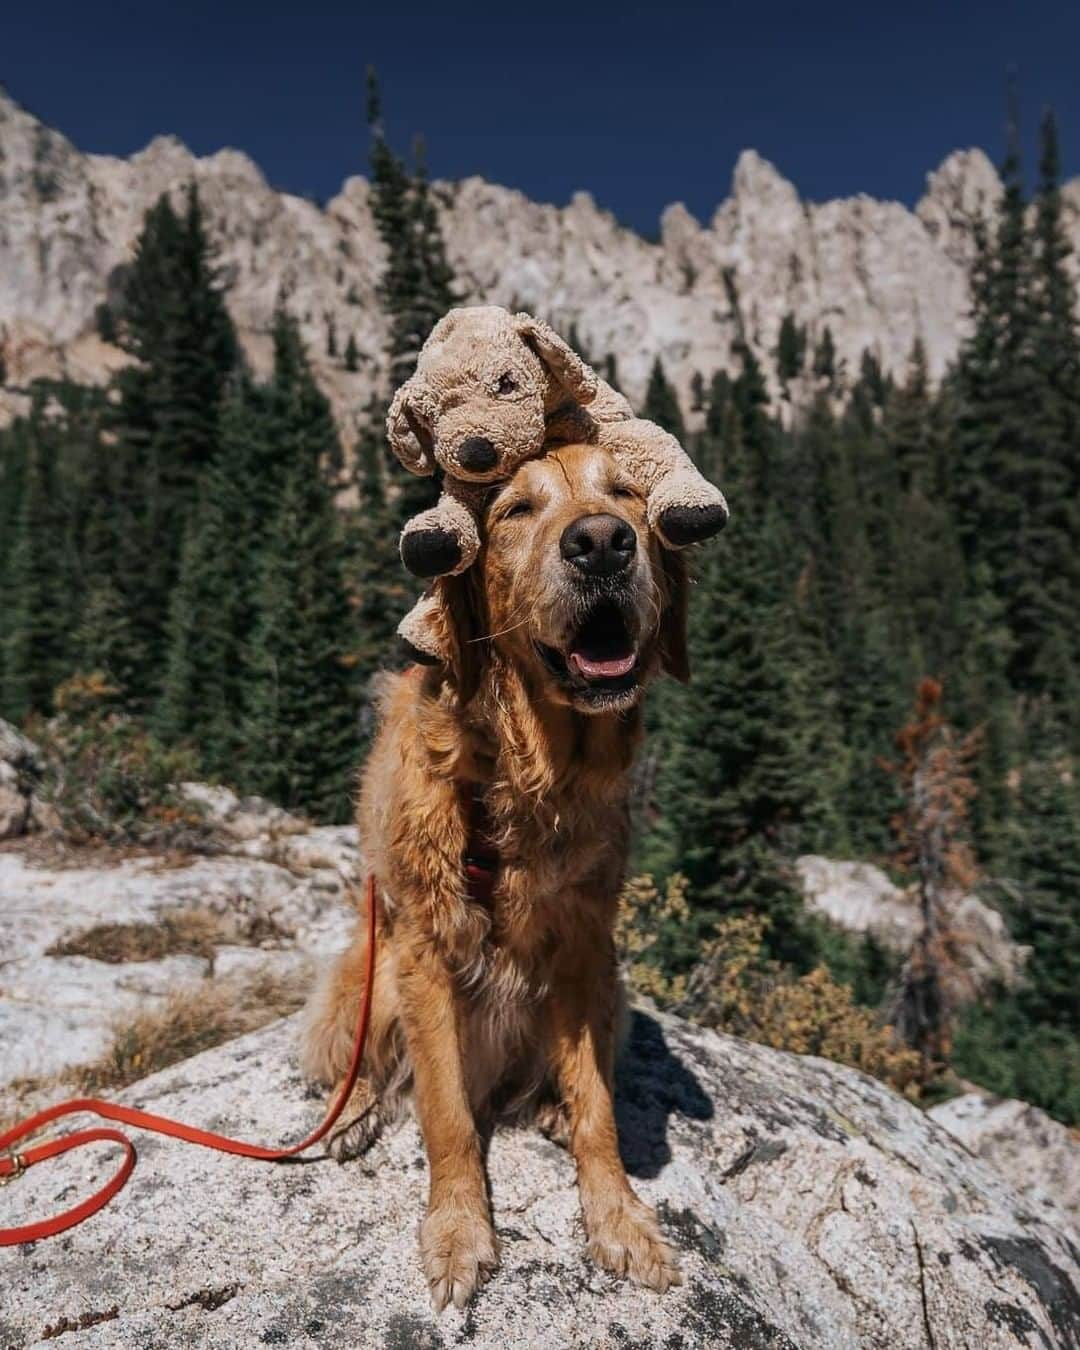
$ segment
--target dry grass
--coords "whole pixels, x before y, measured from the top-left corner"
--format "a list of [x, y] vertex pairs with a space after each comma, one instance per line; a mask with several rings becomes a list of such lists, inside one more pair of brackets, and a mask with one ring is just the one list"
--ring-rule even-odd
[[[96, 1062], [46, 1078], [21, 1078], [0, 1087], [0, 1133], [65, 1096], [114, 1092], [150, 1074], [265, 1025], [300, 1009], [310, 988], [310, 973], [301, 969], [285, 975], [265, 967], [243, 977], [209, 980], [176, 992], [158, 1007], [116, 1019], [108, 1048]], [[24, 1141], [53, 1133], [50, 1126]]]
[[160, 1007], [118, 1020], [114, 1027], [112, 1043], [98, 1061], [74, 1070], [67, 1080], [81, 1092], [98, 1093], [118, 1090], [143, 1077], [261, 1027], [301, 1008], [310, 983], [303, 972], [285, 976], [266, 968], [244, 978], [212, 981], [173, 993]]
[[156, 922], [102, 923], [54, 943], [45, 954], [52, 957], [81, 956], [111, 964], [157, 960], [173, 955], [192, 955], [212, 960], [216, 946], [226, 941], [220, 917], [206, 910], [192, 909], [165, 914]]
[[212, 966], [216, 947], [227, 944], [261, 947], [280, 944], [294, 935], [271, 915], [258, 913], [238, 916], [221, 915], [207, 909], [192, 908], [165, 912], [155, 922], [103, 923], [58, 941], [45, 952], [50, 956], [81, 956], [112, 964], [157, 960], [174, 955], [193, 955], [207, 960]]

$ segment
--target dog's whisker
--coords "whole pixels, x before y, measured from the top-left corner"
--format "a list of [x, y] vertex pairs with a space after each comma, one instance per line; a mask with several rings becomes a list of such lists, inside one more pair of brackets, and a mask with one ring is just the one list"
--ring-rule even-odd
[[[498, 631], [470, 639], [469, 643], [476, 643], [490, 640], [515, 630], [528, 622], [528, 614], [526, 617], [517, 622], [512, 622], [506, 627]], [[516, 619], [517, 614], [528, 607], [528, 600], [523, 600], [515, 609], [509, 617], [512, 620]]]

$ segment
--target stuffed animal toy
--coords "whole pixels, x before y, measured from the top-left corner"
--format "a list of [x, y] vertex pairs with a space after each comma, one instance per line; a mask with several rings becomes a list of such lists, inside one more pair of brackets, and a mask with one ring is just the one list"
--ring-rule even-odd
[[[520, 464], [550, 444], [577, 441], [597, 442], [609, 448], [646, 495], [648, 523], [667, 547], [680, 548], [716, 534], [727, 522], [728, 510], [723, 494], [701, 475], [677, 440], [654, 423], [635, 417], [627, 400], [601, 380], [545, 322], [491, 305], [453, 309], [434, 327], [419, 356], [415, 373], [396, 391], [386, 423], [391, 447], [403, 466], [418, 475], [445, 474], [438, 504], [407, 522], [400, 540], [402, 560], [411, 572], [425, 578], [464, 571], [472, 564], [481, 545], [477, 522], [489, 484], [508, 478]], [[424, 600], [398, 630], [418, 654], [437, 655], [427, 633]]]

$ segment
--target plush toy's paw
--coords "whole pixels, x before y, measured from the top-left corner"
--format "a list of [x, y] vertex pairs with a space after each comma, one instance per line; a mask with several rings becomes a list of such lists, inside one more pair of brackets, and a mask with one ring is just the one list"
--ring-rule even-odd
[[706, 540], [719, 532], [726, 525], [729, 515], [726, 504], [722, 498], [717, 502], [695, 505], [678, 504], [667, 507], [658, 514], [656, 525], [663, 541], [670, 547], [679, 548]]
[[448, 574], [458, 569], [463, 559], [461, 544], [456, 536], [449, 531], [437, 528], [421, 528], [407, 531], [401, 536], [400, 549], [402, 560], [407, 569], [415, 575], [426, 579]]
[[405, 660], [413, 664], [425, 666], [437, 666], [443, 664], [443, 658], [437, 654], [414, 645], [410, 639], [399, 633], [398, 642], [401, 655]]
[[429, 594], [420, 598], [399, 623], [397, 633], [399, 641], [408, 659], [417, 664], [428, 666], [445, 664], [446, 654], [442, 649], [437, 620], [438, 601]]

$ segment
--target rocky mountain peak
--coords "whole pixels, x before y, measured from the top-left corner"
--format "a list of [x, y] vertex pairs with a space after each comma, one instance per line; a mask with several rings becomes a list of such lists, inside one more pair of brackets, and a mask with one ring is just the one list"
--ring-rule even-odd
[[[747, 340], [770, 372], [780, 323], [789, 311], [816, 342], [827, 323], [842, 361], [854, 371], [865, 348], [873, 350], [887, 371], [903, 371], [916, 337], [923, 339], [932, 375], [941, 376], [966, 330], [973, 220], [993, 206], [1002, 190], [997, 174], [982, 150], [956, 151], [928, 176], [926, 193], [915, 210], [866, 197], [808, 204], [775, 165], [750, 148], [735, 163], [731, 194], [705, 226], [679, 203], [663, 212], [659, 242], [644, 240], [581, 190], [563, 207], [531, 201], [524, 193], [476, 178], [433, 185], [462, 302], [532, 308], [566, 330], [573, 324], [593, 361], [616, 354], [620, 380], [633, 400], [642, 398], [652, 363], [658, 356], [688, 405], [691, 376], [735, 367], [737, 342]], [[25, 405], [25, 386], [38, 375], [103, 380], [123, 357], [96, 338], [93, 319], [115, 269], [129, 258], [145, 212], [163, 191], [179, 196], [195, 180], [229, 290], [229, 305], [255, 369], [266, 367], [273, 310], [281, 299], [296, 315], [316, 369], [349, 440], [379, 374], [386, 329], [375, 291], [383, 260], [363, 177], [350, 177], [327, 207], [272, 189], [253, 160], [231, 148], [200, 159], [173, 136], [160, 136], [128, 159], [83, 153], [0, 90], [0, 348], [9, 386], [0, 392], [0, 417]], [[1064, 189], [1067, 227], [1080, 244], [1080, 182]], [[328, 355], [330, 329], [340, 353], [352, 335], [362, 358], [355, 373]]]
[[746, 203], [757, 209], [773, 205], [783, 207], [799, 204], [799, 195], [793, 184], [781, 174], [775, 166], [753, 149], [746, 149], [739, 154], [733, 174], [731, 199], [738, 204]]

